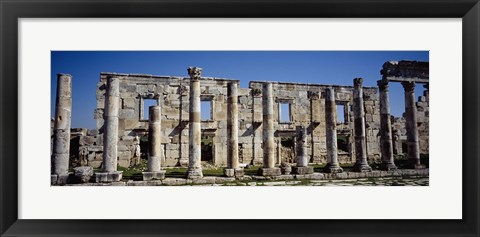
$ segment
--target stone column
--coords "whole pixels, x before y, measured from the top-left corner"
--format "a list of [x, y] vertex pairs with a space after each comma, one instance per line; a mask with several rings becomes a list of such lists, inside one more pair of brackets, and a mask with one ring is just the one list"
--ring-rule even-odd
[[122, 177], [122, 172], [117, 172], [117, 147], [118, 143], [119, 107], [120, 102], [119, 77], [108, 77], [106, 85], [106, 93], [104, 117], [103, 146], [103, 155], [102, 172], [96, 173], [96, 182], [107, 182], [120, 181]]
[[190, 77], [190, 85], [189, 124], [189, 162], [186, 177], [191, 179], [196, 178], [202, 178], [203, 176], [201, 164], [201, 112], [200, 97], [201, 93], [200, 88], [200, 80], [202, 69], [197, 67], [188, 67], [188, 73]]
[[409, 82], [405, 81], [401, 83], [404, 88], [405, 94], [405, 113], [407, 136], [407, 148], [408, 158], [410, 162], [411, 167], [418, 169], [421, 168], [425, 168], [420, 162], [419, 144], [416, 111], [416, 105], [414, 89], [415, 89], [415, 82]]
[[51, 160], [51, 184], [65, 184], [68, 178], [70, 143], [71, 115], [72, 101], [72, 76], [68, 74], [57, 74], [56, 108], [55, 113], [55, 118], [53, 132], [53, 148]]
[[326, 130], [326, 134], [327, 156], [327, 166], [325, 167], [325, 171], [331, 173], [339, 173], [344, 170], [339, 166], [338, 157], [337, 141], [336, 120], [337, 116], [336, 109], [335, 93], [333, 88], [327, 88], [325, 91], [325, 108]]
[[392, 136], [393, 148], [394, 154], [395, 154], [399, 155], [403, 153], [402, 150], [402, 144], [400, 139], [401, 133], [400, 135], [400, 131], [396, 130], [392, 130]]
[[343, 108], [344, 112], [344, 123], [347, 124], [351, 121], [349, 121], [350, 119], [350, 113], [349, 108], [350, 104], [348, 103], [349, 102], [345, 103]]
[[240, 168], [239, 163], [238, 130], [238, 82], [232, 82], [228, 83], [227, 92], [227, 134], [228, 132], [227, 141], [227, 167], [224, 171], [224, 174], [229, 177], [238, 176], [243, 176], [243, 169]]
[[280, 165], [281, 165], [282, 161], [281, 152], [282, 148], [281, 139], [279, 136], [279, 138], [276, 142], [276, 147], [277, 151], [276, 156], [277, 154], [277, 164]]
[[380, 106], [380, 134], [381, 132], [380, 141], [380, 145], [382, 160], [382, 169], [387, 170], [396, 170], [397, 168], [394, 163], [393, 150], [392, 134], [392, 130], [390, 110], [390, 106], [388, 90], [388, 80], [378, 80], [377, 84], [379, 88]]
[[274, 111], [273, 90], [273, 86], [271, 82], [263, 83], [263, 101], [262, 99], [263, 108], [263, 167], [259, 169], [259, 174], [265, 176], [275, 176], [281, 174], [280, 168], [275, 167], [275, 154], [274, 131]]
[[365, 120], [365, 116], [363, 96], [363, 78], [354, 78], [353, 102], [354, 124], [355, 144], [356, 162], [354, 168], [355, 171], [364, 172], [369, 172], [373, 170], [368, 164], [367, 158], [366, 143]]
[[143, 176], [143, 180], [160, 179], [165, 179], [165, 171], [161, 170], [161, 161], [163, 158], [163, 151], [161, 141], [161, 106], [149, 106], [149, 112], [148, 143], [148, 157], [147, 172], [142, 172]]
[[295, 174], [309, 174], [313, 173], [313, 167], [309, 167], [308, 164], [307, 146], [306, 142], [307, 138], [307, 130], [305, 126], [301, 125], [302, 126], [296, 126], [296, 136], [297, 134], [296, 141], [296, 166], [292, 168], [292, 172]]

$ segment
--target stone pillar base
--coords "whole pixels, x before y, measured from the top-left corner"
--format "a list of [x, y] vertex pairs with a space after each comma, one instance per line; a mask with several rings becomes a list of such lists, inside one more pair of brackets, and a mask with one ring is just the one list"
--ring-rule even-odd
[[236, 169], [230, 168], [232, 169], [224, 169], [224, 175], [228, 177], [243, 177], [244, 175], [244, 170], [241, 168]]
[[314, 168], [309, 166], [303, 167], [298, 167], [294, 166], [296, 167], [292, 167], [292, 173], [295, 174], [301, 174], [299, 175], [308, 174], [313, 174], [314, 170]]
[[420, 164], [419, 160], [415, 159], [409, 159], [409, 160], [408, 164], [409, 162], [408, 168], [417, 169], [424, 169], [427, 167], [425, 166], [426, 165]]
[[389, 171], [393, 171], [398, 169], [395, 164], [391, 163], [382, 163], [381, 168], [383, 170]]
[[367, 164], [355, 164], [353, 168], [353, 171], [358, 172], [371, 172], [372, 170], [372, 168]]
[[406, 167], [412, 169], [425, 169], [426, 167], [425, 165], [421, 164], [410, 164]]
[[327, 164], [324, 169], [324, 172], [329, 173], [342, 173], [343, 171], [343, 169], [338, 165]]
[[265, 176], [280, 176], [281, 174], [281, 169], [277, 167], [272, 167], [274, 168], [260, 168], [258, 171], [258, 175]]
[[166, 171], [164, 170], [159, 170], [161, 171], [153, 172], [142, 172], [143, 176], [143, 180], [145, 181], [152, 180], [158, 180], [165, 179], [165, 175]]
[[122, 172], [120, 171], [116, 171], [112, 172], [100, 172], [95, 174], [97, 183], [106, 182], [117, 182], [121, 180], [122, 178]]
[[186, 174], [186, 178], [189, 179], [196, 179], [203, 178], [203, 174], [201, 169], [191, 169], [193, 170], [188, 170]]
[[292, 167], [290, 166], [282, 166], [281, 168], [280, 166], [281, 172], [281, 173], [285, 175], [289, 175], [292, 171]]
[[51, 185], [64, 185], [68, 183], [69, 181], [69, 176], [73, 173], [66, 173], [68, 174], [61, 175], [51, 174]]

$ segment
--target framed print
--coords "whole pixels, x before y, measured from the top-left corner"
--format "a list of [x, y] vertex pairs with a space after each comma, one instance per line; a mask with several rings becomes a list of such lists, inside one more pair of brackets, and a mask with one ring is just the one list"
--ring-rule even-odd
[[[359, 235], [414, 236], [423, 235], [478, 236], [478, 107], [479, 1], [375, 1], [274, 1], [246, 2], [224, 1], [53, 1], [34, 1], [2, 1], [1, 120], [1, 213], [0, 232], [2, 236], [97, 235], [165, 236], [198, 235], [272, 235], [355, 236]], [[76, 154], [63, 152], [62, 137], [77, 138]], [[384, 107], [389, 93], [384, 82], [389, 82], [392, 114]], [[306, 127], [296, 123], [304, 117], [310, 122]], [[69, 129], [71, 116], [73, 127], [90, 127], [85, 130]], [[405, 163], [399, 163], [400, 151], [404, 151]], [[295, 77], [314, 78], [306, 81], [296, 81]], [[412, 84], [425, 84], [424, 88], [408, 87]], [[323, 112], [313, 113], [316, 103]], [[336, 127], [333, 133], [324, 126]], [[341, 183], [348, 178], [355, 183]], [[213, 168], [200, 168], [207, 163]], [[277, 130], [268, 129], [274, 123]]]

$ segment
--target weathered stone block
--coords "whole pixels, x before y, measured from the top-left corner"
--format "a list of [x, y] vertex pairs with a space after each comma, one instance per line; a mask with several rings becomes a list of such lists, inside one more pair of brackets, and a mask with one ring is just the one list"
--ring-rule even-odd
[[120, 171], [115, 171], [117, 172], [112, 172], [108, 173], [100, 172], [95, 174], [97, 183], [108, 182], [117, 182], [121, 180], [122, 178], [122, 172]]
[[235, 175], [235, 170], [233, 169], [224, 169], [224, 175], [228, 177], [234, 177]]
[[93, 168], [89, 166], [86, 166], [82, 167], [78, 167], [74, 168], [75, 181], [81, 183], [88, 183], [91, 177], [94, 175]]
[[125, 109], [135, 109], [137, 103], [139, 104], [135, 98], [123, 98], [122, 102], [123, 102], [122, 108]]
[[314, 171], [313, 167], [308, 166], [306, 167], [292, 167], [292, 173], [295, 174], [312, 174]]
[[327, 164], [327, 165], [324, 170], [324, 172], [329, 173], [342, 173], [343, 171], [343, 170], [340, 166], [336, 165]]
[[119, 118], [128, 119], [135, 119], [137, 117], [134, 109], [121, 109], [119, 113]]
[[58, 175], [54, 174], [51, 174], [51, 185], [64, 185], [68, 183], [69, 183], [70, 179], [71, 173], [67, 173], [69, 174]]
[[131, 161], [130, 157], [129, 159], [119, 159], [117, 163], [118, 165], [119, 166], [124, 168], [128, 168], [130, 165]]
[[162, 170], [161, 171], [155, 172], [142, 172], [143, 176], [143, 180], [145, 181], [152, 180], [158, 180], [165, 179], [165, 175], [166, 171]]
[[263, 168], [263, 167], [258, 170], [258, 174], [262, 176], [277, 176], [281, 175], [281, 169], [277, 167], [271, 168]]

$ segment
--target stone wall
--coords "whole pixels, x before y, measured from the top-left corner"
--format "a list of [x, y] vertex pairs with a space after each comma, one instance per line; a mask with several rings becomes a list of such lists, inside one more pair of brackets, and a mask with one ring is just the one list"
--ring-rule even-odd
[[[416, 104], [417, 112], [417, 122], [418, 126], [419, 140], [420, 154], [429, 154], [429, 99], [428, 92], [426, 89], [423, 96], [418, 97]], [[392, 117], [392, 128], [393, 140], [394, 154], [406, 154], [407, 131], [405, 125], [406, 120], [405, 119], [405, 114], [401, 117]]]
[[[164, 152], [163, 166], [188, 166], [188, 140], [189, 96], [189, 78], [130, 74], [102, 73], [97, 88], [97, 107], [94, 112], [94, 117], [97, 122], [97, 128], [102, 134], [104, 122], [103, 118], [105, 87], [107, 76], [115, 76], [120, 78], [120, 100], [119, 125], [118, 166], [127, 167], [134, 164], [133, 160], [136, 143], [132, 140], [136, 136], [144, 136], [148, 128], [148, 116], [144, 114], [145, 100], [154, 100], [156, 105], [161, 105], [162, 127], [161, 125], [162, 136], [161, 140]], [[211, 101], [211, 119], [202, 121], [202, 134], [213, 136], [212, 150], [213, 164], [220, 166], [226, 165], [226, 101], [227, 83], [235, 80], [216, 78], [202, 78], [201, 85], [201, 101]]]
[[[140, 158], [137, 151], [142, 139], [148, 131], [148, 120], [144, 114], [145, 100], [154, 100], [161, 108], [161, 141], [164, 153], [163, 167], [188, 166], [188, 156], [189, 83], [190, 78], [134, 74], [101, 73], [96, 92], [97, 104], [94, 114], [98, 130], [90, 130], [83, 136], [79, 136], [79, 159], [81, 164], [100, 168], [102, 160], [103, 140], [103, 115], [105, 100], [105, 85], [107, 77], [113, 76], [120, 78], [120, 96], [118, 158], [118, 165], [124, 167], [136, 165]], [[343, 123], [337, 122], [337, 133], [348, 139], [347, 148], [339, 153], [339, 163], [354, 163], [356, 158], [354, 144], [352, 103], [353, 105], [353, 86], [345, 86], [295, 83], [273, 82], [274, 102], [274, 121], [276, 149], [276, 165], [283, 161], [291, 161], [295, 151], [296, 126], [302, 125], [307, 128], [307, 153], [310, 163], [322, 164], [326, 163], [325, 88], [334, 87], [336, 104], [344, 106], [345, 119]], [[263, 163], [262, 134], [262, 112], [262, 81], [251, 81], [248, 88], [238, 88], [239, 146], [239, 163], [259, 165]], [[201, 121], [202, 135], [212, 136], [212, 158], [211, 163], [217, 166], [226, 166], [227, 152], [227, 86], [229, 82], [239, 82], [231, 79], [201, 77], [201, 101], [210, 101], [211, 111], [211, 119]], [[378, 87], [363, 87], [364, 99], [367, 151], [369, 161], [380, 160], [379, 140], [380, 119]], [[418, 101], [417, 106], [422, 124], [419, 128], [422, 142], [427, 136], [427, 143], [421, 142], [422, 151], [428, 151], [428, 101], [425, 96], [425, 101]], [[280, 122], [280, 104], [288, 104], [290, 115], [289, 122]], [[400, 123], [394, 123], [394, 128]], [[142, 150], [143, 155], [147, 152]]]

